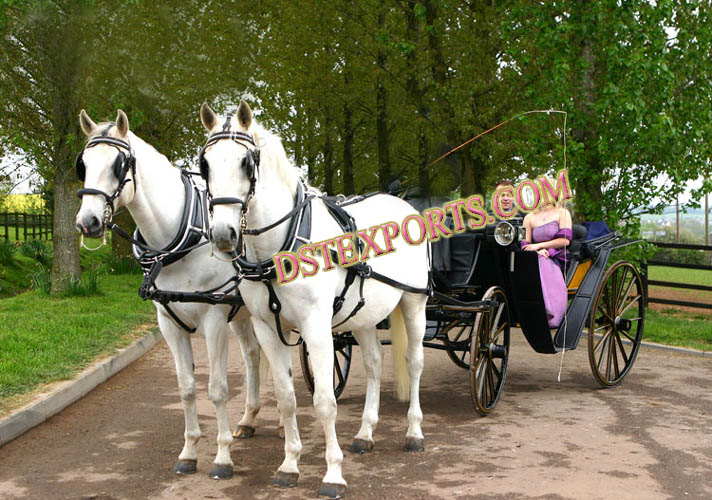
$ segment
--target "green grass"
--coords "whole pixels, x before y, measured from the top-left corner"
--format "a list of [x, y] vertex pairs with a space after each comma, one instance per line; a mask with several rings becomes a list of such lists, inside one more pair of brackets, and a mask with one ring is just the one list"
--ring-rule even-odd
[[127, 345], [135, 336], [135, 331], [138, 325], [155, 323], [155, 309], [151, 303], [141, 301], [135, 293], [141, 280], [141, 275], [116, 275], [104, 274], [99, 277], [100, 289], [103, 295], [84, 297], [52, 297], [33, 291], [0, 300], [0, 410], [4, 399], [21, 393], [30, 391], [45, 383], [71, 378], [74, 374], [91, 364], [100, 355], [110, 353], [117, 347]]
[[35, 260], [16, 252], [11, 263], [0, 265], [0, 299], [16, 295], [28, 289], [31, 283], [31, 275], [37, 272], [41, 265]]
[[683, 312], [669, 307], [658, 312], [647, 307], [643, 335], [643, 340], [668, 345], [693, 348], [699, 350], [712, 351], [712, 315], [703, 312], [697, 313]]
[[648, 268], [649, 279], [678, 283], [682, 283], [703, 285], [712, 286], [712, 270], [700, 270], [666, 267], [652, 266]]

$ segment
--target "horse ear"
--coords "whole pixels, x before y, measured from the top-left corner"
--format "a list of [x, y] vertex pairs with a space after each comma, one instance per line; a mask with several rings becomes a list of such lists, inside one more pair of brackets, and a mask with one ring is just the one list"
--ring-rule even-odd
[[80, 110], [79, 118], [80, 126], [83, 132], [88, 136], [89, 136], [96, 130], [97, 126], [95, 122], [91, 119], [84, 109]]
[[207, 103], [202, 103], [200, 110], [200, 115], [201, 121], [205, 128], [210, 132], [213, 130], [217, 123], [217, 117], [214, 112]]
[[125, 113], [120, 109], [117, 112], [116, 122], [116, 126], [121, 137], [125, 137], [128, 133], [129, 129], [129, 122], [127, 117]]
[[249, 106], [245, 101], [241, 101], [237, 111], [237, 115], [239, 123], [245, 130], [249, 129], [252, 122], [253, 115], [251, 110]]

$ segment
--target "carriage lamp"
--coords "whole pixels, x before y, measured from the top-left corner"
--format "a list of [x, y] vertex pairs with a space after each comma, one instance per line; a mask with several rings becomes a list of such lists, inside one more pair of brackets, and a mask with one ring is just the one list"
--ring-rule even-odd
[[503, 221], [496, 226], [494, 233], [494, 238], [496, 242], [502, 246], [508, 246], [514, 241], [515, 237], [515, 231], [513, 226], [509, 222]]
[[521, 225], [517, 227], [517, 241], [524, 241], [526, 238], [526, 227], [523, 225]]

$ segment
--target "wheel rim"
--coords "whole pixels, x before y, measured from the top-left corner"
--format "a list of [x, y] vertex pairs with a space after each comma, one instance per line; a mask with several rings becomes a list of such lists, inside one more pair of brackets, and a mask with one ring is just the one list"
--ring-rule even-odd
[[501, 394], [506, 375], [510, 344], [510, 317], [507, 299], [504, 290], [498, 287], [493, 287], [483, 296], [483, 300], [492, 300], [498, 303], [497, 309], [478, 313], [475, 320], [473, 340], [471, 346], [471, 357], [474, 361], [471, 371], [471, 392], [473, 404], [477, 412], [484, 416], [488, 415], [495, 407]]
[[[334, 369], [332, 374], [334, 393], [337, 400], [345, 388], [350, 370], [352, 355], [352, 345], [340, 336], [334, 336]], [[307, 387], [312, 395], [314, 392], [314, 379], [310, 364], [310, 358], [306, 343], [302, 343], [300, 350], [300, 357], [304, 379]]]
[[631, 368], [636, 358], [642, 337], [644, 317], [643, 290], [641, 278], [634, 266], [626, 261], [618, 261], [607, 270], [597, 291], [592, 307], [588, 328], [588, 340], [589, 360], [594, 378], [604, 387], [613, 387], [619, 384]]
[[470, 347], [472, 342], [472, 336], [474, 329], [474, 324], [464, 324], [458, 321], [455, 321], [445, 326], [442, 333], [443, 335], [442, 339], [445, 345], [449, 348], [446, 352], [453, 362], [458, 366], [464, 369], [470, 369], [472, 362], [471, 351]]

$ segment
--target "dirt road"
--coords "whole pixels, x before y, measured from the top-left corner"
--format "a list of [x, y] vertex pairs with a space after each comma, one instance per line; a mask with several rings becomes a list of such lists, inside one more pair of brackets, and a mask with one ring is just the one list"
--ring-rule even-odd
[[[424, 412], [425, 453], [407, 454], [401, 451], [406, 427], [406, 404], [393, 401], [388, 347], [386, 353], [380, 424], [375, 435], [376, 447], [370, 455], [352, 455], [346, 450], [358, 428], [365, 390], [360, 354], [356, 354], [350, 381], [339, 403], [337, 430], [345, 454], [344, 475], [349, 483], [347, 498], [402, 499], [449, 498], [486, 499], [699, 499], [712, 497], [712, 360], [643, 349], [622, 387], [614, 390], [599, 390], [589, 372], [585, 342], [575, 351], [566, 353], [561, 383], [556, 381], [561, 356], [536, 355], [516, 331], [504, 395], [491, 417], [475, 417], [470, 401], [467, 372], [455, 366], [442, 351], [427, 351], [421, 398]], [[254, 439], [235, 441], [230, 449], [237, 469], [233, 480], [211, 481], [207, 475], [216, 450], [214, 410], [207, 396], [207, 369], [203, 338], [194, 339], [199, 397], [199, 414], [204, 437], [199, 446], [198, 474], [176, 478], [170, 471], [182, 446], [183, 418], [171, 356], [163, 342], [130, 367], [57, 416], [0, 449], [0, 498], [83, 499], [158, 498], [162, 499], [243, 498], [313, 498], [325, 471], [323, 437], [294, 354], [302, 445], [299, 486], [288, 491], [271, 488], [268, 480], [283, 458], [283, 443], [277, 433], [277, 413], [270, 385], [264, 392], [260, 426]], [[243, 368], [236, 341], [231, 342], [231, 425], [236, 425], [242, 410]]]

